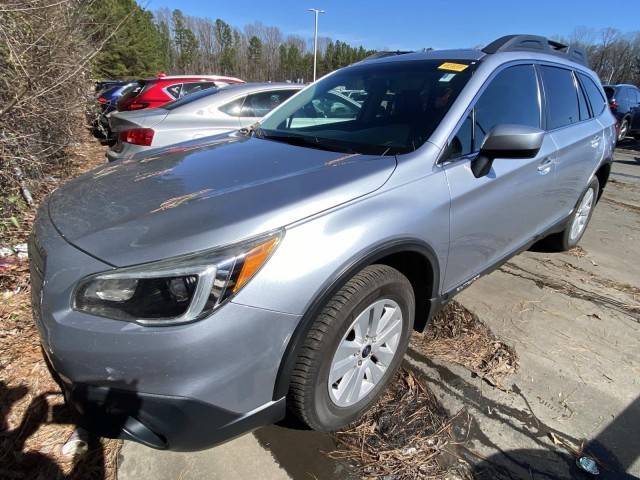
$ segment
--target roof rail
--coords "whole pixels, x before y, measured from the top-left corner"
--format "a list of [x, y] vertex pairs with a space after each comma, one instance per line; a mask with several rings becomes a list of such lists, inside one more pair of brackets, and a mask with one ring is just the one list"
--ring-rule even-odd
[[362, 60], [360, 61], [366, 61], [373, 60], [386, 57], [406, 54], [411, 53], [415, 53], [412, 51], [402, 51], [399, 50], [395, 51], [379, 51], [372, 54], [366, 57]]
[[560, 56], [575, 62], [588, 66], [586, 52], [581, 48], [566, 45], [562, 43], [541, 36], [521, 34], [509, 35], [498, 38], [483, 48], [483, 52], [489, 54], [512, 51], [530, 51], [543, 53]]

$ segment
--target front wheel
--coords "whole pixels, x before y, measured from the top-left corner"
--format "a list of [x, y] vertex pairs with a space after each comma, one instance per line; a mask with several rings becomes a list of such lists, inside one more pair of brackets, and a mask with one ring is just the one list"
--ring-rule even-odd
[[598, 198], [599, 186], [598, 178], [594, 178], [590, 183], [578, 202], [564, 230], [545, 239], [546, 245], [555, 251], [566, 251], [577, 246], [585, 232], [594, 210]]
[[405, 276], [395, 269], [385, 265], [370, 265], [354, 276], [330, 299], [314, 322], [299, 354], [293, 371], [289, 394], [289, 405], [293, 412], [311, 428], [322, 431], [336, 430], [356, 420], [375, 402], [399, 367], [407, 347], [414, 320], [415, 302], [412, 286]]

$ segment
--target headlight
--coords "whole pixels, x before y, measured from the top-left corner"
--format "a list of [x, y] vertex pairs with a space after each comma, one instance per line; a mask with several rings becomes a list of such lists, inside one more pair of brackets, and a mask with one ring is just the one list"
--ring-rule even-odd
[[142, 265], [118, 269], [88, 277], [79, 283], [74, 296], [74, 309], [103, 317], [134, 322], [147, 325], [170, 325], [202, 319], [211, 313], [241, 289], [265, 263], [281, 239], [283, 232], [279, 231], [252, 240], [227, 247]]

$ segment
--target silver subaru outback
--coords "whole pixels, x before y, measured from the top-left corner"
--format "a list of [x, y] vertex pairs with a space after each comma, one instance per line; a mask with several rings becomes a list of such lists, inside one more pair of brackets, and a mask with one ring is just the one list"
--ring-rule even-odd
[[285, 416], [287, 408], [315, 430], [335, 430], [355, 420], [374, 403], [399, 366], [412, 330], [423, 330], [435, 312], [457, 292], [510, 257], [542, 239], [557, 250], [567, 250], [579, 242], [608, 178], [615, 140], [614, 122], [597, 76], [586, 65], [583, 52], [536, 36], [502, 37], [481, 50], [435, 51], [376, 57], [331, 73], [285, 102], [248, 131], [218, 135], [102, 166], [55, 191], [41, 209], [30, 242], [33, 308], [46, 358], [82, 425], [105, 436], [131, 439], [153, 447], [180, 450], [202, 449]]

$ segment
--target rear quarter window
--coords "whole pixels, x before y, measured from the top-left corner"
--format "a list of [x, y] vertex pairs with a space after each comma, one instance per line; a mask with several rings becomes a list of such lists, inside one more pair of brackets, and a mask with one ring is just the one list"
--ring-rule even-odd
[[550, 130], [567, 126], [580, 121], [580, 117], [577, 92], [574, 83], [572, 71], [562, 68], [543, 65], [540, 69], [542, 76], [545, 92], [547, 111], [547, 129]]
[[[588, 98], [594, 116], [600, 115], [606, 107], [607, 101], [602, 94], [600, 89], [590, 77], [582, 73], [578, 72], [578, 77]], [[609, 87], [605, 87], [605, 93], [607, 94], [607, 98], [610, 99], [613, 97], [613, 88]], [[611, 98], [609, 95], [608, 90], [611, 90]]]
[[244, 101], [247, 96], [243, 96], [219, 107], [219, 110], [228, 115], [232, 116], [237, 117], [241, 116], [242, 109]]

